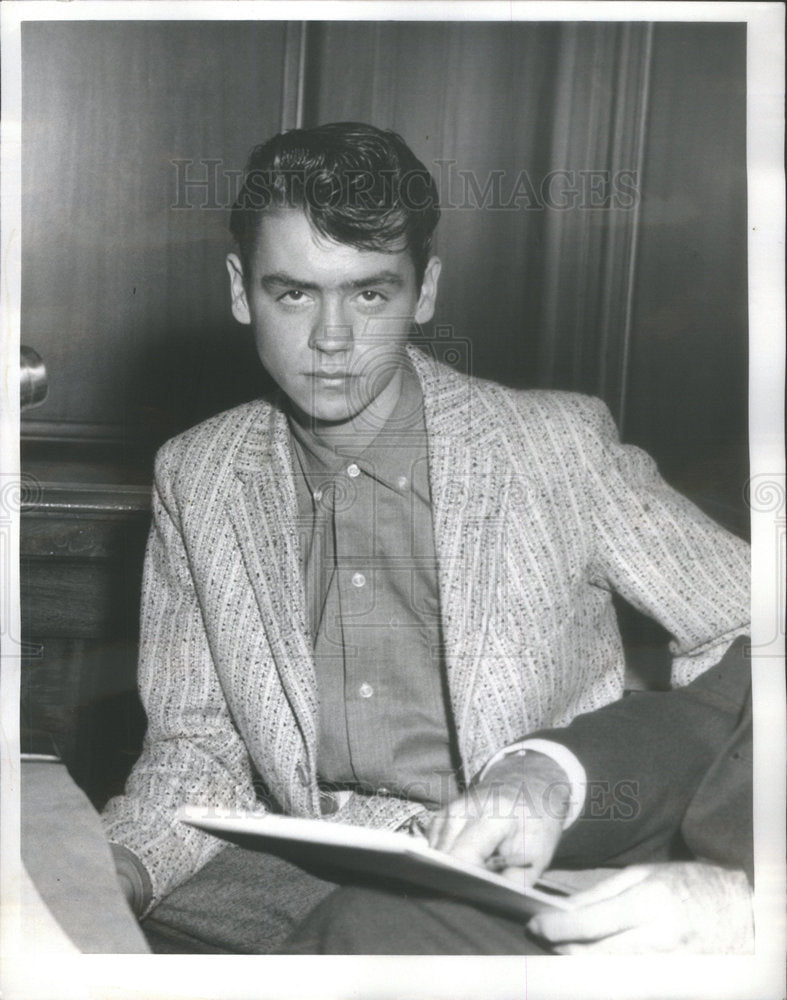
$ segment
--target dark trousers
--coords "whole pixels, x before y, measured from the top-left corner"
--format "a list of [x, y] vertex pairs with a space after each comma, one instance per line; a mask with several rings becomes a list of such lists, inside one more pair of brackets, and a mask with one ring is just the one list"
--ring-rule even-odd
[[523, 923], [449, 899], [439, 898], [391, 884], [383, 887], [356, 880], [350, 883], [345, 873], [333, 870], [310, 871], [286, 857], [230, 846], [161, 902], [141, 924], [153, 953], [204, 954], [381, 954], [466, 955], [547, 954], [524, 935]]
[[279, 949], [290, 934], [324, 898], [336, 889], [337, 885], [326, 871], [323, 877], [302, 868], [282, 857], [239, 847], [227, 847], [190, 879], [170, 893], [142, 922], [142, 928], [153, 953], [204, 954], [269, 954]]
[[550, 954], [526, 935], [522, 922], [451, 899], [393, 890], [364, 887], [345, 887], [332, 892], [289, 937], [282, 950], [286, 954], [464, 955], [543, 955]]

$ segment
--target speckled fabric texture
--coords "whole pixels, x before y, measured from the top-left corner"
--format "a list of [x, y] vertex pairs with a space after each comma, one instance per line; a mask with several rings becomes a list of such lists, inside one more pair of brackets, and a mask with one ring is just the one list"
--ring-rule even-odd
[[[651, 458], [632, 446], [620, 446], [613, 422], [601, 401], [571, 393], [513, 390], [458, 374], [410, 348], [424, 396], [436, 546], [450, 699], [465, 778], [473, 775], [496, 750], [536, 729], [565, 724], [577, 715], [610, 702], [621, 695], [624, 661], [610, 591], [614, 590], [662, 623], [673, 634], [674, 683], [684, 684], [716, 662], [749, 621], [748, 546], [716, 525], [662, 481]], [[262, 779], [269, 804], [292, 815], [320, 816], [316, 769], [318, 693], [298, 561], [297, 512], [286, 418], [277, 408], [258, 400], [217, 416], [165, 444], [157, 457], [151, 531], [143, 587], [139, 684], [149, 723], [145, 744], [123, 796], [111, 800], [103, 814], [108, 838], [133, 850], [150, 872], [156, 901], [213, 857], [223, 843], [174, 820], [177, 806], [190, 802], [243, 810], [266, 808], [257, 793]], [[422, 807], [392, 796], [355, 796], [331, 820], [395, 828]]]

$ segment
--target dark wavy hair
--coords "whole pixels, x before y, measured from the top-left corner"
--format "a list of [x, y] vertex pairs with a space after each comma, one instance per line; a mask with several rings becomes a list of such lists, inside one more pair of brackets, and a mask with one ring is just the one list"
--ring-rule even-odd
[[432, 237], [440, 215], [436, 185], [430, 173], [397, 133], [361, 123], [341, 122], [280, 133], [252, 150], [247, 164], [243, 184], [231, 211], [230, 228], [247, 275], [260, 222], [265, 210], [294, 207], [303, 209], [311, 223], [324, 237], [358, 248], [386, 252], [409, 250], [420, 286], [430, 254]]

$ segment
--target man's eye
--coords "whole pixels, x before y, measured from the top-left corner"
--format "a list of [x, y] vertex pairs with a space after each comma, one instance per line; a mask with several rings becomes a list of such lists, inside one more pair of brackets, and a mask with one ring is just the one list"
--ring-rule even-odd
[[364, 303], [375, 304], [386, 301], [386, 297], [381, 293], [375, 290], [367, 289], [360, 292], [360, 298]]
[[296, 289], [291, 289], [279, 296], [279, 301], [294, 303], [303, 301], [305, 294], [302, 290]]

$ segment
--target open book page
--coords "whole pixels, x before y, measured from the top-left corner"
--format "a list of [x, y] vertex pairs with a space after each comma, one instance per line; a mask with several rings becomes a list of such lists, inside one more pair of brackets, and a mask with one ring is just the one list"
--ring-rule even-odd
[[569, 908], [565, 891], [546, 882], [524, 891], [502, 876], [479, 866], [460, 861], [443, 852], [429, 847], [423, 839], [406, 833], [371, 829], [315, 819], [294, 818], [268, 814], [230, 813], [211, 807], [186, 806], [180, 811], [178, 819], [224, 839], [246, 847], [278, 853], [284, 850], [289, 858], [301, 857], [313, 864], [320, 863], [399, 882], [474, 902], [526, 918], [546, 908]]

